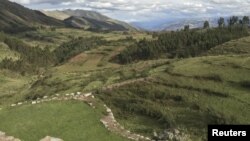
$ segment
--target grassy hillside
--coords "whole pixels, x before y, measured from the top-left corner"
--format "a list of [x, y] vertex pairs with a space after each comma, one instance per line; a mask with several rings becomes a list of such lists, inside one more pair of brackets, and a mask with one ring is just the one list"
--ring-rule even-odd
[[12, 58], [14, 60], [18, 60], [20, 56], [19, 53], [15, 52], [16, 51], [11, 51], [7, 45], [5, 43], [1, 42], [0, 43], [0, 63], [4, 58], [8, 57], [6, 58]]
[[104, 127], [99, 121], [101, 117], [100, 111], [95, 111], [85, 104], [81, 102], [70, 101], [68, 102], [60, 102], [46, 103], [33, 106], [34, 105], [25, 105], [18, 108], [13, 108], [5, 109], [0, 111], [0, 117], [2, 121], [0, 124], [0, 130], [8, 132], [7, 133], [26, 141], [34, 141], [39, 140], [49, 135], [50, 136], [61, 138], [65, 141], [78, 141], [82, 140], [95, 141], [99, 141], [100, 139], [104, 141], [124, 141], [127, 139], [124, 139], [107, 131]]
[[38, 11], [28, 9], [16, 3], [12, 2], [11, 2], [8, 0], [1, 0], [0, 7], [0, 23], [1, 25], [0, 30], [3, 31], [14, 33], [21, 31], [23, 31], [33, 29], [34, 24], [35, 25], [39, 25], [44, 24], [42, 25], [57, 26], [63, 26], [64, 24], [60, 21], [56, 19], [49, 17]]
[[127, 23], [113, 19], [94, 11], [80, 10], [81, 9], [74, 10], [69, 9], [60, 11], [59, 10], [53, 11], [41, 11], [44, 13], [49, 16], [62, 20], [66, 20], [64, 21], [70, 26], [87, 29], [98, 30], [108, 30], [106, 29], [113, 30], [128, 30], [135, 31], [136, 29]]
[[[170, 59], [161, 59], [141, 61], [124, 65], [118, 64], [111, 61], [114, 57], [125, 49], [130, 48], [133, 43], [142, 39], [148, 40], [152, 40], [152, 36], [145, 33], [133, 32], [112, 32], [106, 33], [85, 31], [73, 29], [61, 28], [54, 31], [46, 27], [46, 29], [14, 35], [32, 47], [36, 47], [45, 48], [47, 45], [51, 51], [58, 50], [61, 46], [66, 45], [73, 39], [79, 40], [91, 37], [101, 37], [106, 43], [80, 51], [66, 59], [62, 63], [46, 67], [37, 73], [21, 75], [19, 73], [1, 69], [0, 86], [1, 95], [0, 100], [0, 107], [4, 107], [0, 112], [0, 117], [4, 122], [0, 123], [0, 129], [16, 137], [31, 140], [49, 135], [58, 137], [67, 140], [71, 138], [75, 140], [84, 139], [96, 140], [91, 136], [100, 132], [99, 136], [105, 140], [120, 140], [120, 138], [112, 135], [99, 125], [99, 121], [100, 111], [90, 111], [86, 105], [76, 102], [51, 103], [33, 106], [28, 105], [13, 109], [5, 107], [13, 103], [40, 98], [46, 95], [63, 94], [79, 91], [86, 92], [95, 91], [95, 96], [99, 98], [111, 108], [119, 122], [131, 131], [153, 137], [153, 132], [161, 133], [166, 129], [177, 129], [189, 136], [190, 139], [196, 141], [205, 140], [206, 136], [206, 128], [207, 124], [250, 124], [250, 114], [249, 110], [250, 106], [249, 88], [250, 80], [250, 70], [249, 37], [245, 37], [237, 40], [230, 41], [213, 48], [199, 57], [180, 59], [176, 58]], [[86, 131], [83, 127], [91, 123], [92, 127], [98, 129], [96, 131], [89, 130], [88, 135], [77, 136], [82, 130]], [[17, 130], [12, 123], [21, 123], [26, 127], [22, 130]], [[26, 132], [30, 129], [35, 129], [39, 131], [32, 136], [27, 136]], [[52, 121], [44, 121], [39, 118], [47, 118], [44, 116], [51, 117]], [[59, 115], [58, 121], [54, 120], [55, 112]], [[40, 130], [47, 126], [54, 127], [47, 130]], [[85, 122], [83, 116], [86, 116], [90, 123], [86, 123]], [[76, 130], [69, 131], [74, 125]], [[8, 118], [16, 116], [20, 116], [20, 118]], [[26, 119], [31, 119], [31, 122], [27, 122]], [[63, 134], [60, 132], [66, 132], [70, 134]], [[30, 114], [22, 114], [31, 111]], [[4, 45], [7, 50], [9, 46]], [[76, 118], [78, 122], [71, 119]], [[49, 38], [51, 41], [45, 40]], [[73, 47], [77, 49], [77, 45]]]
[[246, 37], [244, 38], [243, 38], [236, 40], [231, 41], [221, 45], [217, 46], [209, 51], [208, 54], [209, 55], [225, 55], [242, 54], [249, 54], [250, 52], [250, 46], [249, 48], [250, 41], [250, 37]]
[[[245, 56], [239, 56], [227, 57], [223, 56], [217, 57], [204, 57], [181, 60], [177, 60], [161, 65], [156, 65], [154, 69], [144, 70], [150, 79], [145, 81], [122, 86], [119, 88], [115, 88], [111, 91], [109, 90], [98, 92], [98, 96], [106, 103], [111, 106], [117, 116], [124, 125], [133, 131], [145, 134], [152, 134], [154, 130], [158, 131], [169, 128], [177, 128], [190, 135], [191, 135], [192, 140], [201, 140], [206, 137], [206, 130], [207, 124], [249, 124], [250, 113], [248, 109], [250, 108], [249, 98], [250, 66], [250, 60], [249, 55]], [[239, 67], [233, 67], [235, 63]], [[130, 103], [129, 105], [125, 103]]]

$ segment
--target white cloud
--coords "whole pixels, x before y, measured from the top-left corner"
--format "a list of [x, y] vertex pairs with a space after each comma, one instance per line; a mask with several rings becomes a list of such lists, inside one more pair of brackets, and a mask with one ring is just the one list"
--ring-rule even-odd
[[250, 14], [250, 0], [11, 0], [32, 8], [37, 9], [64, 9], [68, 8], [77, 9], [77, 8], [84, 9], [90, 9], [95, 10], [107, 15], [121, 20], [130, 21], [134, 21], [136, 20], [141, 21], [145, 21], [154, 19], [169, 18], [183, 18], [211, 16], [223, 16]]

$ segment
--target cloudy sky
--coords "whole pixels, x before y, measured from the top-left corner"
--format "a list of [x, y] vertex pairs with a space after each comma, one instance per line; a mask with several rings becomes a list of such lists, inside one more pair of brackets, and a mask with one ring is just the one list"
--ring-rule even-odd
[[204, 18], [224, 16], [239, 15], [250, 15], [250, 0], [11, 0], [33, 9], [43, 9], [47, 10], [62, 9], [79, 9], [92, 10], [100, 12], [110, 17], [128, 22], [136, 22], [159, 21], [163, 21], [190, 18]]

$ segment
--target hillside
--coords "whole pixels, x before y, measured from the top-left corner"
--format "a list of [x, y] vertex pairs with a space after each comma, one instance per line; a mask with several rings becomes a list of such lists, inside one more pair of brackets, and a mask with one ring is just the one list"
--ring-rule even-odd
[[[59, 138], [68, 141], [126, 141], [130, 140], [139, 141], [165, 140], [184, 141], [207, 141], [207, 124], [250, 124], [250, 118], [250, 41], [249, 30], [246, 26], [238, 24], [223, 28], [189, 29], [181, 31], [152, 33], [127, 30], [121, 23], [95, 12], [78, 10], [66, 10], [66, 12], [56, 11], [52, 16], [58, 19], [50, 18], [39, 12], [30, 10], [19, 5], [3, 0], [0, 11], [5, 14], [0, 15], [4, 30], [10, 28], [14, 30], [19, 30], [15, 23], [25, 28], [35, 25], [60, 25], [63, 19], [68, 25], [78, 28], [61, 27], [56, 29], [44, 26], [32, 31], [24, 31], [16, 34], [0, 33], [0, 141], [4, 132], [8, 136], [13, 136], [24, 141], [35, 141], [48, 136]], [[109, 30], [109, 32], [92, 32], [96, 30]], [[84, 31], [79, 28], [90, 29]]]
[[128, 24], [127, 23], [112, 19], [99, 13], [94, 11], [78, 10], [72, 10], [68, 9], [68, 10], [61, 11], [55, 10], [57, 11], [42, 11], [43, 13], [47, 15], [64, 21], [68, 26], [72, 26], [72, 27], [89, 29], [106, 30], [123, 30], [121, 31], [128, 30], [136, 30], [135, 28]]
[[1, 27], [0, 25], [0, 30], [10, 32], [20, 31], [30, 29], [35, 25], [40, 25], [59, 26], [63, 26], [64, 24], [60, 21], [56, 19], [49, 17], [39, 11], [32, 10], [24, 7], [16, 3], [8, 1], [9, 0], [0, 0], [0, 21]]

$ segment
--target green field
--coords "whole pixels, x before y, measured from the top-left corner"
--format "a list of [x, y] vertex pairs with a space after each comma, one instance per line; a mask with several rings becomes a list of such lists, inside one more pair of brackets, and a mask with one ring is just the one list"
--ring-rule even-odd
[[99, 141], [100, 139], [103, 141], [124, 141], [127, 139], [124, 139], [107, 131], [100, 121], [101, 115], [99, 111], [91, 108], [84, 103], [75, 101], [68, 101], [66, 102], [61, 102], [45, 103], [37, 105], [26, 105], [16, 108], [12, 108], [4, 109], [0, 111], [0, 116], [1, 120], [0, 125], [0, 130], [6, 132], [10, 135], [14, 136], [24, 141], [34, 141], [39, 140], [47, 136], [51, 136], [60, 138], [66, 141], [81, 141], [85, 140], [92, 141]]

